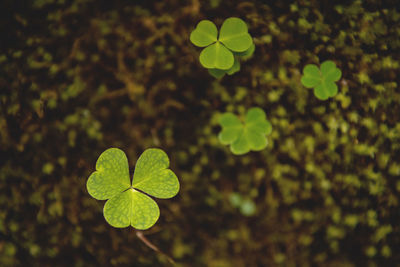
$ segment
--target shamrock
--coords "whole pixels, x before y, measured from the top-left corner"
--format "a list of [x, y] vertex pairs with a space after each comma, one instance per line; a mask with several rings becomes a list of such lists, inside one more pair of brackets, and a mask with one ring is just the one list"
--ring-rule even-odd
[[271, 124], [266, 118], [265, 112], [261, 108], [253, 107], [248, 110], [243, 123], [237, 116], [229, 112], [225, 113], [220, 117], [219, 122], [222, 127], [222, 130], [218, 136], [218, 137], [222, 144], [226, 145], [230, 145], [230, 148], [233, 154], [238, 155], [245, 154], [251, 150], [255, 151], [259, 151], [265, 148], [268, 143], [266, 136], [270, 134], [272, 130]]
[[248, 31], [247, 26], [243, 20], [233, 17], [225, 20], [218, 35], [218, 30], [214, 23], [208, 20], [201, 20], [191, 34], [190, 37], [191, 42], [197, 46], [201, 47], [205, 47], [201, 53], [199, 59], [201, 64], [206, 68], [210, 70], [210, 74], [216, 77], [220, 77], [227, 73], [231, 75], [232, 74], [240, 69], [240, 65], [237, 59], [238, 56], [249, 57], [253, 53], [255, 48], [251, 37]]
[[106, 220], [111, 226], [119, 228], [127, 227], [130, 225], [135, 228], [142, 230], [150, 228], [158, 220], [160, 213], [157, 203], [151, 198], [148, 195], [158, 198], [166, 199], [175, 196], [179, 190], [179, 182], [175, 174], [168, 168], [169, 164], [169, 159], [165, 152], [159, 149], [152, 148], [144, 151], [137, 161], [132, 182], [130, 180], [128, 161], [124, 152], [117, 148], [110, 148], [103, 152], [98, 159], [96, 163], [96, 171], [91, 174], [87, 182], [87, 189], [90, 195], [98, 200], [107, 200], [104, 206], [104, 216]]
[[340, 70], [336, 66], [334, 62], [330, 61], [326, 61], [321, 64], [320, 70], [315, 64], [309, 64], [304, 67], [303, 71], [303, 75], [301, 79], [301, 83], [308, 88], [314, 88], [314, 94], [317, 98], [321, 100], [325, 100], [336, 95], [338, 91], [338, 86], [334, 83], [339, 80], [342, 74]]

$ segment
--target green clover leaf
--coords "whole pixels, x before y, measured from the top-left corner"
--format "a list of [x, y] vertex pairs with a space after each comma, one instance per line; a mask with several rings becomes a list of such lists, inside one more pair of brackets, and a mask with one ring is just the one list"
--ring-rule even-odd
[[205, 48], [200, 54], [200, 55], [199, 59], [201, 64], [206, 68], [216, 68], [224, 70], [230, 69], [234, 62], [234, 58], [233, 54], [220, 42], [218, 41], [215, 43]]
[[334, 62], [328, 60], [322, 63], [320, 70], [315, 64], [309, 64], [304, 67], [303, 71], [303, 75], [301, 79], [301, 83], [308, 88], [314, 88], [314, 94], [317, 98], [321, 100], [325, 100], [336, 95], [338, 91], [338, 88], [335, 82], [339, 80], [342, 74], [340, 70], [336, 66]]
[[233, 207], [239, 208], [240, 212], [245, 216], [251, 216], [255, 214], [257, 209], [257, 208], [254, 202], [250, 198], [242, 197], [243, 196], [238, 193], [234, 192], [229, 195], [229, 200]]
[[197, 46], [201, 47], [205, 47], [208, 46], [217, 41], [218, 30], [214, 23], [208, 20], [202, 20], [197, 25], [195, 30], [191, 33], [190, 38], [191, 42]]
[[236, 57], [235, 58], [234, 63], [232, 67], [230, 69], [226, 70], [222, 70], [214, 68], [215, 69], [208, 69], [209, 73], [213, 76], [218, 79], [218, 78], [222, 78], [225, 74], [232, 75], [237, 72], [240, 71], [240, 63]]
[[225, 74], [232, 75], [239, 71], [240, 71], [241, 65], [240, 67], [239, 57], [243, 60], [247, 60], [252, 57], [253, 54], [255, 50], [255, 47], [254, 42], [250, 47], [250, 48], [243, 52], [235, 52], [234, 55], [234, 63], [232, 67], [230, 69], [226, 70], [216, 69], [217, 68], [212, 69], [208, 69], [208, 72], [214, 77], [218, 79], [223, 77]]
[[252, 44], [248, 49], [243, 52], [237, 52], [233, 53], [237, 56], [240, 56], [243, 60], [247, 60], [247, 59], [251, 58], [255, 51], [255, 46], [253, 42]]
[[244, 154], [250, 151], [259, 151], [264, 149], [268, 143], [266, 136], [270, 134], [272, 130], [271, 124], [266, 118], [266, 114], [261, 108], [253, 107], [248, 110], [243, 123], [237, 116], [229, 112], [225, 113], [220, 117], [219, 122], [222, 127], [222, 130], [218, 136], [221, 143], [225, 145], [230, 145], [230, 148], [233, 154], [238, 155]]
[[220, 34], [218, 40], [224, 44], [228, 48], [232, 51], [237, 52], [243, 52], [250, 48], [253, 42], [248, 30], [247, 26], [245, 22], [238, 18], [232, 17], [225, 20], [220, 30]]
[[200, 47], [205, 47], [201, 53], [199, 59], [201, 64], [206, 68], [211, 69], [228, 70], [232, 68], [235, 61], [233, 53], [245, 52], [251, 48], [253, 41], [248, 31], [247, 26], [243, 20], [233, 17], [225, 20], [220, 30], [219, 37], [218, 35], [218, 31], [214, 23], [208, 20], [200, 21], [190, 35], [190, 39], [193, 44]]
[[96, 171], [91, 174], [87, 182], [87, 189], [90, 195], [96, 199], [101, 200], [108, 200], [105, 204], [103, 212], [106, 220], [111, 226], [121, 228], [130, 226], [142, 230], [147, 229], [154, 225], [158, 219], [160, 214], [159, 208], [156, 202], [151, 198], [148, 195], [158, 198], [166, 199], [175, 196], [179, 190], [179, 182], [175, 174], [169, 168], [169, 159], [165, 152], [160, 149], [153, 148], [145, 150], [139, 158], [136, 164], [132, 184], [129, 175], [129, 167], [127, 158], [124, 152], [117, 148], [110, 148], [103, 152], [98, 159], [96, 163]]

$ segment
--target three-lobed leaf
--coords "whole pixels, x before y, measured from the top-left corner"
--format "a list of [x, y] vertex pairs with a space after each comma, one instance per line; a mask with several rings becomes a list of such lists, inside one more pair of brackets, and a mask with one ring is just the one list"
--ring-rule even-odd
[[338, 88], [335, 82], [339, 80], [342, 74], [340, 70], [336, 66], [334, 62], [328, 60], [322, 63], [320, 69], [314, 64], [309, 64], [304, 67], [303, 71], [303, 75], [301, 79], [301, 83], [308, 88], [314, 88], [314, 95], [321, 100], [325, 100], [336, 95], [338, 91]]
[[236, 72], [240, 69], [240, 65], [233, 55], [241, 56], [241, 53], [248, 56], [254, 52], [253, 41], [248, 31], [247, 26], [244, 21], [238, 18], [227, 18], [221, 27], [219, 35], [215, 24], [208, 20], [204, 20], [200, 21], [190, 35], [191, 42], [197, 46], [201, 47], [205, 47], [201, 53], [199, 58], [200, 62], [205, 68], [209, 69], [210, 74], [218, 78], [222, 77], [226, 72], [230, 75]]
[[163, 150], [153, 148], [145, 150], [139, 158], [137, 162], [132, 183], [132, 185], [129, 176], [129, 170], [128, 161], [124, 152], [117, 148], [110, 148], [102, 153], [96, 163], [96, 171], [91, 174], [87, 182], [87, 188], [90, 195], [99, 200], [107, 200], [103, 210], [106, 221], [113, 226], [119, 228], [131, 226], [142, 230], [150, 228], [158, 220], [160, 213], [158, 206], [154, 200], [147, 195], [159, 198], [170, 198], [176, 195], [179, 190], [179, 182], [175, 174], [169, 168], [169, 159]]
[[219, 122], [222, 128], [222, 130], [218, 136], [221, 143], [225, 145], [230, 145], [230, 148], [233, 154], [238, 155], [244, 154], [250, 151], [259, 151], [264, 149], [268, 143], [266, 136], [270, 134], [272, 130], [271, 125], [267, 119], [265, 113], [261, 108], [255, 107], [249, 109], [243, 123], [238, 117], [231, 113], [225, 113], [220, 117]]

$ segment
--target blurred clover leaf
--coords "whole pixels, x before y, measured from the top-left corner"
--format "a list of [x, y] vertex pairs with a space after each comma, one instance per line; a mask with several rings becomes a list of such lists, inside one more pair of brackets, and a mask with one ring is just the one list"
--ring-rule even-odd
[[253, 107], [248, 110], [243, 123], [237, 116], [229, 112], [225, 113], [219, 118], [219, 122], [222, 127], [222, 130], [218, 136], [221, 143], [225, 145], [230, 145], [230, 148], [233, 154], [238, 155], [244, 154], [250, 151], [259, 151], [265, 148], [268, 143], [266, 136], [270, 134], [272, 130], [271, 124], [266, 118], [266, 114], [261, 108]]
[[314, 64], [309, 64], [304, 67], [303, 71], [303, 75], [301, 79], [301, 83], [308, 88], [314, 88], [314, 94], [317, 98], [321, 100], [325, 100], [336, 95], [338, 91], [338, 88], [335, 82], [339, 80], [342, 74], [340, 70], [336, 66], [334, 62], [329, 60], [322, 63], [320, 69]]
[[232, 75], [240, 70], [240, 64], [237, 58], [235, 57], [234, 63], [233, 65], [230, 69], [226, 70], [222, 70], [214, 68], [215, 69], [208, 69], [209, 73], [216, 78], [220, 78], [224, 76], [225, 74]]
[[248, 32], [247, 24], [239, 18], [232, 17], [225, 20], [218, 35], [218, 30], [214, 23], [208, 20], [204, 20], [200, 21], [190, 35], [190, 39], [193, 44], [199, 47], [205, 47], [201, 53], [199, 58], [200, 62], [205, 68], [209, 69], [210, 74], [217, 78], [222, 77], [226, 72], [230, 75], [240, 70], [240, 64], [237, 57], [243, 56], [245, 58], [249, 57], [253, 54], [255, 47], [252, 38]]
[[153, 148], [145, 150], [139, 158], [136, 164], [132, 184], [130, 180], [128, 160], [124, 152], [117, 148], [110, 148], [103, 152], [98, 159], [96, 163], [96, 171], [91, 174], [87, 182], [87, 189], [90, 195], [98, 200], [108, 200], [105, 204], [103, 212], [106, 220], [111, 226], [121, 228], [131, 226], [140, 230], [148, 229], [155, 224], [159, 217], [160, 213], [158, 205], [150, 196], [164, 199], [173, 197], [179, 192], [179, 182], [175, 174], [169, 168], [169, 159], [165, 152], [160, 149]]
[[255, 204], [251, 199], [242, 197], [239, 193], [234, 192], [229, 195], [229, 200], [231, 204], [232, 205], [237, 208], [239, 208], [240, 212], [245, 216], [251, 216], [255, 214], [257, 209], [256, 205]]

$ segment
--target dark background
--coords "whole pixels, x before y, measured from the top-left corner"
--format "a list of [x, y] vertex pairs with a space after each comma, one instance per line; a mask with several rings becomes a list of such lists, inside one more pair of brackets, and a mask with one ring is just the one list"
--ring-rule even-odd
[[[159, 147], [166, 151], [181, 184], [181, 192], [173, 199], [157, 200], [162, 214], [155, 226], [144, 232], [146, 237], [177, 262], [180, 266], [399, 266], [400, 238], [400, 121], [400, 20], [399, 1], [222, 1], [218, 0], [202, 1], [45, 0], [23, 1], [1, 0], [0, 10], [0, 266], [169, 266], [166, 257], [154, 252], [137, 238], [133, 228], [117, 229], [108, 225], [102, 215], [103, 202], [91, 198], [86, 189], [86, 182], [100, 153], [110, 147], [119, 147], [127, 154], [132, 174], [137, 157], [148, 147]], [[225, 19], [233, 16], [242, 18], [247, 24], [257, 46], [253, 58], [243, 63], [240, 72], [217, 81], [197, 61], [201, 50], [190, 43], [189, 35], [201, 19], [210, 19], [219, 27]], [[273, 128], [268, 147], [264, 151], [235, 156], [218, 141], [218, 116], [227, 110], [242, 115], [253, 105], [264, 109]], [[309, 63], [317, 64], [332, 59], [342, 71], [338, 95], [326, 101], [320, 101], [300, 83], [302, 68]]]

